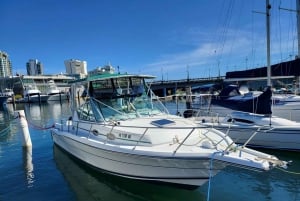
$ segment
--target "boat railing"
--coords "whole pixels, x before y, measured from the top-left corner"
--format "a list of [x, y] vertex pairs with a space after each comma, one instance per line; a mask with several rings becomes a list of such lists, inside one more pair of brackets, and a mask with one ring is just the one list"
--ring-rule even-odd
[[[83, 137], [92, 138], [96, 136], [102, 135], [102, 137], [106, 137], [106, 144], [108, 140], [116, 139], [119, 136], [113, 136], [120, 131], [119, 128], [143, 129], [139, 132], [142, 133], [137, 140], [131, 139], [133, 143], [129, 144], [134, 147], [131, 148], [133, 152], [139, 145], [143, 144], [143, 140], [145, 135], [150, 133], [151, 136], [151, 131], [159, 129], [185, 130], [187, 134], [182, 140], [176, 139], [169, 142], [172, 144], [179, 144], [174, 150], [173, 157], [177, 152], [185, 143], [197, 129], [204, 129], [204, 132], [201, 133], [201, 135], [205, 136], [205, 139], [209, 140], [213, 146], [217, 146], [223, 141], [227, 144], [223, 149], [227, 149], [233, 145], [232, 140], [222, 133], [216, 130], [212, 131], [220, 138], [216, 140], [212, 139], [209, 134], [213, 128], [206, 126], [200, 125], [196, 126], [184, 127], [180, 127], [148, 126], [128, 126], [122, 125], [116, 121], [108, 122], [110, 123], [104, 122], [94, 122], [67, 120], [61, 120], [61, 122], [55, 124], [55, 128], [61, 131], [66, 131], [75, 135], [80, 135], [79, 130], [87, 132]], [[101, 134], [98, 130], [94, 130], [96, 126], [102, 126], [108, 128], [109, 132], [106, 134]], [[89, 126], [83, 126], [87, 124]], [[114, 132], [117, 129], [119, 131]], [[152, 133], [157, 133], [156, 131]]]
[[[228, 126], [225, 133], [225, 137], [230, 135], [230, 132], [232, 132], [232, 126], [234, 123], [235, 122], [233, 117], [229, 114], [225, 115], [222, 117], [221, 118], [219, 113], [205, 110], [198, 110], [195, 120], [199, 122], [199, 121], [203, 123], [203, 121], [208, 121], [211, 123], [211, 127], [213, 128], [219, 123], [226, 120], [227, 121], [226, 123]], [[273, 130], [274, 128], [268, 125], [260, 125], [262, 126], [258, 126], [257, 128], [245, 142], [246, 143], [241, 144], [241, 147], [245, 148], [257, 134], [263, 132], [267, 132]], [[240, 130], [244, 129], [243, 128], [249, 132], [249, 129], [247, 128], [241, 127]], [[239, 141], [239, 137], [232, 142], [234, 143]], [[241, 136], [242, 138], [242, 133]]]
[[242, 146], [242, 147], [246, 147], [249, 142], [259, 133], [262, 132], [266, 132], [270, 131], [274, 129], [274, 127], [267, 126], [261, 125], [263, 126], [258, 127], [249, 138]]
[[142, 135], [141, 135], [139, 139], [136, 143], [132, 150], [134, 151], [140, 142], [147, 132], [149, 128], [146, 128]]
[[207, 110], [202, 110], [200, 109], [196, 111], [195, 120], [199, 122], [199, 121], [203, 123], [207, 121], [211, 123], [212, 123], [213, 126], [216, 123], [220, 123], [220, 122], [224, 117], [222, 119], [219, 113]]
[[179, 142], [179, 144], [175, 150], [174, 149], [173, 156], [174, 156], [178, 150], [190, 136], [193, 132], [194, 132], [195, 128], [192, 128], [192, 129], [189, 133], [184, 139], [180, 144]]

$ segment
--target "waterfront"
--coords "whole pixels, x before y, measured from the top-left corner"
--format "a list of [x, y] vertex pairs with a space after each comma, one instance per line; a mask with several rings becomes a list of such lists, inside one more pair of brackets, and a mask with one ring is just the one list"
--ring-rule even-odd
[[[60, 149], [54, 146], [51, 138], [50, 131], [45, 129], [62, 118], [66, 119], [70, 116], [69, 103], [36, 104], [21, 104], [17, 105], [16, 109], [25, 111], [28, 120], [32, 143], [32, 155], [28, 155], [29, 151], [22, 148], [21, 141], [20, 130], [17, 119], [5, 124], [10, 128], [4, 136], [0, 138], [0, 201], [15, 200], [101, 200], [105, 201], [112, 200], [162, 200], [166, 201], [177, 200], [186, 200], [201, 201], [207, 199], [208, 184], [192, 191], [154, 184], [129, 180], [99, 173], [74, 159]], [[211, 179], [210, 200], [294, 200], [300, 200], [300, 175], [295, 173], [300, 172], [300, 164], [299, 153], [264, 150], [277, 156], [285, 160], [292, 160], [293, 164], [288, 169], [291, 173], [284, 172], [278, 169], [262, 173], [229, 167]], [[4, 111], [0, 111], [0, 122], [3, 123], [12, 117], [13, 112], [12, 105], [8, 105], [8, 109]], [[173, 104], [168, 105], [173, 111], [178, 108]], [[0, 126], [1, 130], [5, 126]]]

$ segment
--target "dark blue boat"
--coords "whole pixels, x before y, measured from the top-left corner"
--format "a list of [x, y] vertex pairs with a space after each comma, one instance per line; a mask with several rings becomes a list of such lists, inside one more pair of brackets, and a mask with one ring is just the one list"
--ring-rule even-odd
[[254, 113], [259, 114], [269, 115], [272, 114], [271, 106], [272, 102], [271, 98], [272, 96], [272, 92], [270, 87], [266, 87], [263, 92], [259, 93], [247, 92], [249, 93], [242, 94], [239, 89], [238, 86], [234, 85], [229, 85], [222, 90], [219, 95], [213, 97], [212, 100], [212, 104], [214, 104], [229, 108], [235, 110]]

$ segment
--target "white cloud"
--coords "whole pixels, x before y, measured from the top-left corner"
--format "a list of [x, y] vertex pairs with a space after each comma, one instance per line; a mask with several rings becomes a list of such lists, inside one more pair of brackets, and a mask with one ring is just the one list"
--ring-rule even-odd
[[186, 68], [188, 66], [191, 68], [195, 67], [206, 68], [209, 66], [215, 65], [219, 61], [222, 65], [222, 60], [228, 60], [229, 57], [236, 58], [238, 58], [246, 54], [250, 51], [249, 48], [251, 42], [249, 38], [241, 35], [237, 38], [232, 37], [226, 41], [226, 44], [222, 48], [219, 43], [202, 43], [197, 46], [189, 51], [181, 52], [174, 54], [169, 54], [163, 55], [154, 62], [146, 65], [148, 70], [146, 71], [151, 73], [156, 72], [160, 72], [160, 74], [162, 70], [165, 72], [172, 72], [179, 71]]

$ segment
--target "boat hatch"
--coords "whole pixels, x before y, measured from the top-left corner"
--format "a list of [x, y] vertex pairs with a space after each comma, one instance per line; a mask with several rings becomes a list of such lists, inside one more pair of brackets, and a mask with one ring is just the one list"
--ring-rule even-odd
[[161, 120], [156, 120], [151, 122], [151, 124], [152, 124], [158, 127], [162, 127], [166, 125], [170, 125], [175, 124], [175, 122], [171, 120], [165, 119], [159, 119]]

